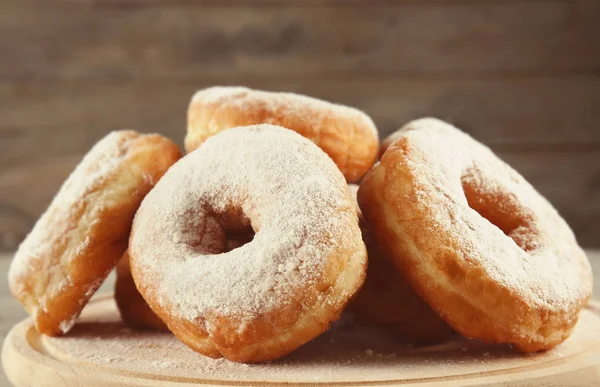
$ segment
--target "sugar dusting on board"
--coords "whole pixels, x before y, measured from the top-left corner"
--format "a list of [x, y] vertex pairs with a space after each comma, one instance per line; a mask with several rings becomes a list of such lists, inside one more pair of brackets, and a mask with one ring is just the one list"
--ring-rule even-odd
[[59, 338], [43, 337], [43, 344], [55, 356], [66, 362], [72, 362], [83, 365], [92, 364], [109, 372], [158, 375], [184, 381], [194, 380], [206, 382], [212, 380], [227, 381], [292, 383], [297, 382], [347, 382], [405, 380], [420, 379], [426, 374], [429, 378], [464, 374], [466, 370], [470, 373], [500, 372], [509, 368], [522, 367], [524, 358], [529, 365], [566, 358], [579, 351], [589, 337], [582, 333], [600, 327], [600, 317], [585, 310], [572, 337], [557, 349], [524, 357], [506, 346], [486, 345], [459, 337], [443, 344], [421, 347], [404, 342], [395, 334], [373, 327], [360, 325], [347, 315], [326, 333], [280, 360], [266, 363], [249, 365], [205, 357], [191, 350], [169, 333], [150, 331], [134, 331], [123, 326], [112, 298], [104, 296], [103, 301], [92, 301], [69, 334]]

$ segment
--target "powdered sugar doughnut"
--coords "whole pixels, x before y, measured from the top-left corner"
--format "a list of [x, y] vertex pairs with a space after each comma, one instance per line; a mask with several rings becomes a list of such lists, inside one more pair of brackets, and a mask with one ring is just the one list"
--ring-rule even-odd
[[520, 175], [499, 159], [487, 148], [452, 126], [436, 119], [422, 119], [408, 123], [384, 154], [380, 162], [367, 175], [361, 184], [358, 194], [359, 203], [377, 239], [412, 286], [434, 310], [462, 335], [484, 341], [513, 344], [524, 353], [552, 348], [569, 336], [583, 306], [591, 297], [592, 279], [590, 267], [586, 257], [568, 226], [551, 205]]
[[365, 174], [375, 161], [378, 153], [378, 136], [376, 128], [369, 116], [356, 109], [297, 94], [259, 91], [241, 87], [211, 87], [197, 92], [192, 98], [188, 111], [188, 130], [185, 143], [188, 152], [194, 150], [208, 138], [226, 129], [239, 126], [265, 123], [281, 126], [297, 132], [312, 141], [320, 147], [333, 159], [348, 181], [357, 181]]
[[142, 135], [132, 131], [117, 131], [109, 134], [94, 146], [65, 182], [49, 207], [20, 246], [12, 263], [9, 274], [9, 284], [12, 292], [33, 318], [37, 330], [42, 334], [57, 335], [67, 332], [82, 309], [124, 252], [134, 215], [143, 198], [163, 174], [181, 156], [177, 146], [170, 140], [158, 135]]
[[[362, 319], [395, 331], [408, 340], [413, 342], [424, 343], [439, 343], [455, 335], [453, 329], [438, 316], [426, 302], [422, 300], [396, 269], [391, 260], [387, 257], [373, 237], [369, 226], [362, 215], [362, 211], [358, 207], [359, 222], [363, 239], [367, 248], [369, 263], [366, 279], [362, 287], [348, 307], [349, 311]], [[349, 185], [350, 189], [356, 199], [357, 185]]]
[[[197, 150], [189, 154], [170, 169], [143, 202], [135, 218], [130, 243], [131, 269], [139, 291], [155, 313], [160, 316], [174, 334], [194, 350], [211, 357], [223, 356], [233, 361], [254, 362], [281, 357], [323, 332], [339, 315], [365, 278], [366, 251], [358, 226], [356, 209], [343, 176], [330, 158], [311, 142], [292, 131], [271, 125], [257, 125], [227, 130], [209, 139]], [[250, 227], [256, 232], [252, 241], [224, 254], [227, 235]]]

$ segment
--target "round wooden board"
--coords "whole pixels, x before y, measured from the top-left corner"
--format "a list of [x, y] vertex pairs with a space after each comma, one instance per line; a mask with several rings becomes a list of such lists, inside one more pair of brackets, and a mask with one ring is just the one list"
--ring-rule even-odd
[[173, 387], [193, 384], [205, 386], [274, 386], [278, 385], [367, 386], [538, 386], [596, 386], [600, 384], [600, 304], [592, 303], [583, 313], [571, 338], [551, 351], [526, 356], [516, 353], [506, 346], [487, 345], [458, 337], [441, 345], [417, 347], [406, 344], [388, 332], [353, 323], [348, 316], [323, 335], [281, 360], [257, 365], [238, 364], [222, 359], [210, 359], [193, 352], [169, 333], [133, 331], [123, 326], [111, 295], [102, 295], [94, 299], [85, 309], [77, 324], [67, 336], [55, 338], [38, 335], [29, 318], [16, 325], [6, 338], [2, 354], [2, 361], [6, 376], [17, 386], [55, 387], [86, 386], [108, 387], [127, 386], [160, 386]]

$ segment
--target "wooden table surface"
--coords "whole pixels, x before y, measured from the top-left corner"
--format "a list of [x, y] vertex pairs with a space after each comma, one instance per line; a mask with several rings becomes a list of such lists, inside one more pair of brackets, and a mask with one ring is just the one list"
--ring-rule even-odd
[[[0, 283], [0, 339], [3, 344], [6, 335], [15, 323], [26, 317], [26, 313], [10, 294], [8, 288], [7, 280], [2, 280]], [[587, 251], [594, 273], [594, 298], [600, 301], [600, 250]], [[8, 271], [12, 254], [8, 253], [0, 253], [0, 272], [5, 279]], [[111, 275], [99, 291], [111, 291], [114, 281], [114, 275]], [[3, 371], [0, 375], [0, 387], [9, 387], [11, 385], [5, 377]]]

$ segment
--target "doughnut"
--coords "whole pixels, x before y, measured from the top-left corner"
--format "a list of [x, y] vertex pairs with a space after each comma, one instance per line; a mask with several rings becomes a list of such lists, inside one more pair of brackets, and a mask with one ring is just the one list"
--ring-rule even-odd
[[380, 157], [382, 156], [392, 143], [399, 139], [407, 129], [405, 127], [405, 130], [398, 130], [390, 134], [382, 141], [380, 149]]
[[168, 330], [166, 325], [149, 307], [137, 289], [130, 270], [129, 254], [126, 250], [116, 267], [116, 274], [115, 291], [114, 295], [117, 306], [124, 323], [131, 328], [144, 330], [148, 329], [159, 330]]
[[411, 286], [451, 327], [466, 337], [494, 343], [508, 343], [524, 353], [550, 349], [568, 338], [578, 319], [580, 311], [591, 297], [592, 277], [589, 263], [568, 225], [557, 212], [523, 177], [502, 161], [489, 149], [458, 129], [437, 119], [425, 118], [408, 123], [361, 183], [358, 193], [358, 201], [376, 239]]
[[[138, 289], [151, 308], [181, 341], [199, 353], [215, 358], [222, 357], [239, 362], [257, 362], [279, 358], [322, 333], [336, 320], [364, 280], [367, 261], [366, 249], [361, 237], [355, 205], [343, 176], [331, 159], [313, 143], [294, 132], [277, 126], [263, 124], [227, 130], [211, 138], [172, 167], [143, 201], [135, 217], [129, 247], [131, 270]], [[225, 253], [227, 234], [235, 234], [251, 228], [254, 233], [252, 241]]]
[[[121, 316], [125, 324], [133, 329], [148, 330], [168, 330], [167, 326], [150, 308], [137, 289], [130, 268], [129, 255], [127, 250], [116, 267], [115, 295], [115, 300]], [[224, 253], [242, 246], [251, 241], [253, 237], [253, 233], [250, 229], [235, 234], [227, 235]]]
[[281, 126], [297, 132], [312, 141], [322, 149], [333, 159], [348, 181], [357, 181], [366, 173], [376, 160], [379, 149], [377, 129], [369, 116], [356, 109], [297, 94], [254, 90], [243, 87], [212, 87], [195, 92], [188, 109], [188, 127], [185, 142], [186, 151], [190, 152], [197, 148], [208, 138], [226, 129], [241, 126], [266, 123]]
[[55, 336], [68, 332], [82, 309], [125, 251], [134, 215], [143, 198], [163, 174], [180, 156], [180, 151], [172, 141], [159, 135], [144, 135], [131, 131], [115, 131], [106, 136], [93, 147], [64, 183], [48, 208], [19, 247], [9, 270], [9, 286], [11, 291], [31, 316], [38, 331], [43, 334]]
[[[366, 279], [362, 288], [348, 306], [348, 311], [365, 321], [370, 322], [394, 331], [411, 342], [432, 344], [441, 342], [454, 336], [454, 332], [415, 292], [401, 276], [373, 238], [368, 225], [362, 215], [361, 208], [357, 208], [362, 236], [367, 248], [369, 263]], [[350, 190], [356, 196], [358, 185], [350, 185]]]

